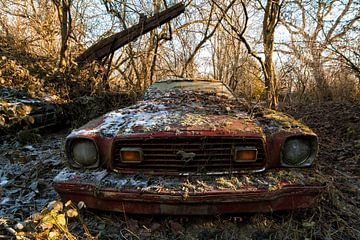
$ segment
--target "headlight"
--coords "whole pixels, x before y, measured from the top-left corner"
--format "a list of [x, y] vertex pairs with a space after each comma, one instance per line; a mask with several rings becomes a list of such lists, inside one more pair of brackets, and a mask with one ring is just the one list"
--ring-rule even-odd
[[317, 150], [317, 143], [316, 138], [312, 137], [291, 137], [286, 140], [284, 145], [282, 151], [281, 161], [283, 166], [299, 166], [303, 167], [306, 166], [310, 166], [315, 158]]
[[73, 165], [90, 168], [93, 167], [97, 167], [98, 161], [98, 153], [97, 148], [95, 144], [92, 140], [86, 139], [76, 139], [71, 142], [70, 157], [72, 158], [70, 159], [73, 163]]

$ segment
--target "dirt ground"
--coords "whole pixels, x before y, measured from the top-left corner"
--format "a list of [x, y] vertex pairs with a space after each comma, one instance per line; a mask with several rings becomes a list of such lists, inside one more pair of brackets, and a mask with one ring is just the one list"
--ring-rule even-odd
[[[45, 134], [41, 137], [35, 134], [2, 137], [0, 148], [0, 239], [19, 239], [50, 238], [57, 239], [61, 236], [70, 239], [212, 239], [360, 239], [360, 162], [360, 104], [356, 102], [328, 102], [321, 104], [312, 104], [304, 106], [288, 107], [284, 110], [309, 125], [318, 134], [320, 141], [320, 152], [318, 158], [317, 168], [327, 180], [327, 190], [320, 202], [319, 206], [314, 209], [287, 211], [263, 214], [251, 214], [199, 217], [146, 216], [96, 211], [52, 202], [59, 199], [52, 187], [52, 179], [64, 166], [62, 162], [64, 139], [69, 130]], [[60, 220], [45, 226], [45, 218], [51, 213]]]

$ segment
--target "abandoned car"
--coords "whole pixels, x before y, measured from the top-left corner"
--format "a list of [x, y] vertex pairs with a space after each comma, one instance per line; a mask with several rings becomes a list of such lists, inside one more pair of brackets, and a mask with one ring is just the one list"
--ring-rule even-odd
[[26, 90], [16, 89], [0, 86], [0, 136], [5, 134], [11, 131], [15, 132], [24, 129], [31, 130], [29, 129], [38, 130], [53, 127], [57, 125], [62, 117], [62, 111], [57, 105], [52, 103], [50, 97], [37, 99], [30, 97]]
[[249, 212], [263, 212], [299, 208], [313, 207], [324, 187], [312, 166], [318, 150], [317, 137], [309, 128], [285, 114], [259, 107], [249, 107], [236, 97], [228, 87], [219, 81], [207, 80], [174, 79], [155, 82], [145, 93], [143, 100], [132, 106], [108, 113], [71, 132], [66, 139], [65, 148], [68, 166], [54, 178], [54, 187], [64, 201], [83, 202], [90, 208], [140, 214], [159, 214], [198, 215]]

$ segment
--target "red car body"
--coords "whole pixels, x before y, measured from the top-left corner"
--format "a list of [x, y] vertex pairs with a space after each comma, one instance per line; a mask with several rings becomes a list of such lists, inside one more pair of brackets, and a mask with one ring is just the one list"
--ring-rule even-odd
[[[317, 136], [306, 126], [286, 115], [272, 110], [259, 108], [250, 108], [234, 97], [229, 89], [220, 82], [205, 80], [170, 79], [156, 83], [149, 88], [143, 100], [132, 106], [109, 113], [72, 132], [67, 138], [65, 149], [69, 165], [54, 178], [54, 187], [63, 200], [82, 201], [90, 208], [129, 213], [148, 214], [202, 215], [247, 212], [263, 212], [299, 208], [305, 208], [314, 206], [324, 186], [318, 180], [312, 165], [317, 152]], [[138, 161], [127, 161], [121, 152], [130, 152]], [[242, 153], [250, 153], [250, 160], [243, 157]]]

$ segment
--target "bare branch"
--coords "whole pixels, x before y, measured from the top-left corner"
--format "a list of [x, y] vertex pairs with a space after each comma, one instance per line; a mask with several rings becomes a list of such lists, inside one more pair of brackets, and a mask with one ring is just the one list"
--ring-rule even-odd
[[181, 76], [183, 76], [188, 66], [191, 62], [197, 53], [206, 42], [206, 41], [212, 37], [226, 15], [228, 11], [233, 5], [236, 1], [237, 0], [232, 0], [228, 6], [223, 10], [221, 15], [219, 19], [217, 21], [211, 32], [208, 35], [207, 33], [209, 28], [211, 17], [211, 15], [210, 15], [213, 11], [213, 4], [208, 18], [208, 23], [206, 29], [206, 30], [202, 39], [196, 46], [195, 48], [185, 63], [183, 68], [181, 72]]

